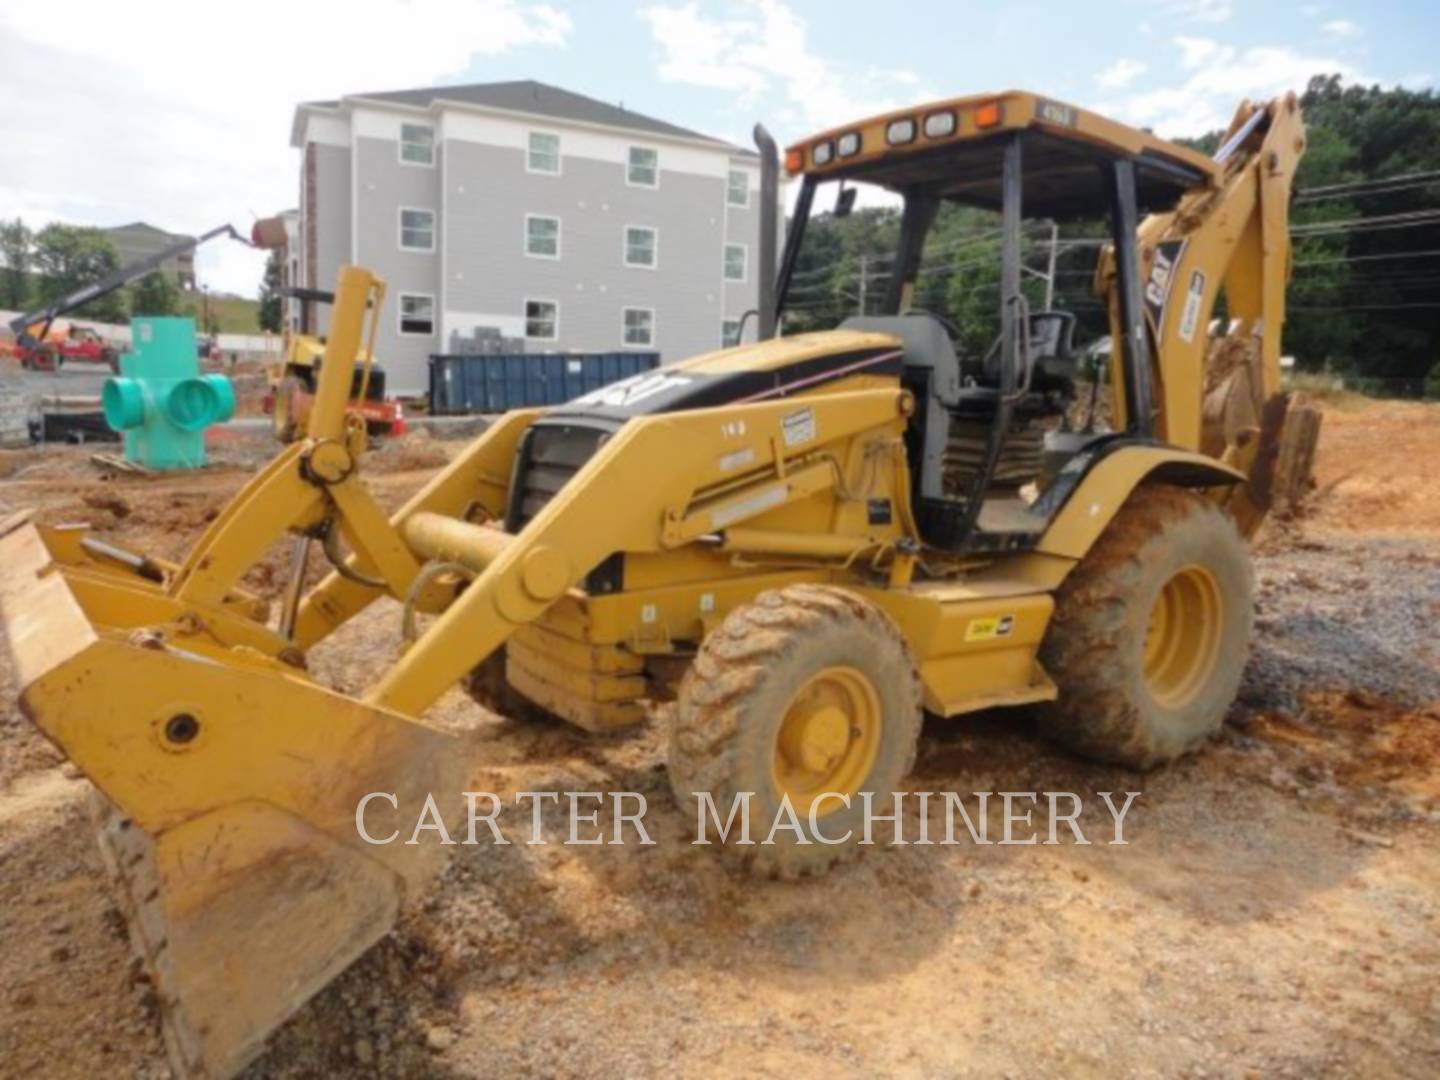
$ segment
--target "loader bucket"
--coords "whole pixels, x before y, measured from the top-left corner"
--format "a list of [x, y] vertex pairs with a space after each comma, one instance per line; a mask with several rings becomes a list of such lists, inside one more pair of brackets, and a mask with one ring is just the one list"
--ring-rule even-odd
[[171, 599], [151, 582], [104, 567], [57, 559], [41, 530], [24, 524], [0, 537], [0, 600], [24, 713], [94, 782], [101, 849], [118, 889], [132, 944], [158, 997], [171, 1064], [181, 1077], [230, 1077], [260, 1053], [266, 1036], [390, 929], [405, 898], [421, 890], [444, 858], [435, 844], [370, 844], [357, 832], [357, 805], [367, 792], [388, 793], [365, 818], [372, 834], [383, 838], [415, 818], [427, 795], [461, 792], [468, 769], [454, 737], [326, 689], [256, 646], [270, 631], [222, 607], [165, 620]]

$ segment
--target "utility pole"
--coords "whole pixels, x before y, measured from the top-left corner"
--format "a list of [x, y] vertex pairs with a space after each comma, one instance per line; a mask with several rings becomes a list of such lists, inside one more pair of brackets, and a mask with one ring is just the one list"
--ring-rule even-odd
[[859, 282], [858, 287], [859, 315], [864, 316], [867, 311], [868, 260], [868, 255], [863, 254], [859, 255]]
[[1053, 306], [1057, 261], [1058, 237], [1058, 224], [1052, 220], [1050, 224], [1049, 253], [1045, 292], [1045, 310], [1052, 310]]

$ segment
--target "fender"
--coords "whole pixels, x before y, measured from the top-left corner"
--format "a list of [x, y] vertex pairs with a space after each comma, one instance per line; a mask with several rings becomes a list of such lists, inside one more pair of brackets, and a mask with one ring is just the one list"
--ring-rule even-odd
[[1076, 560], [1083, 558], [1136, 487], [1149, 478], [1184, 487], [1197, 488], [1227, 487], [1245, 482], [1246, 475], [1204, 454], [1156, 444], [1119, 443], [1111, 441], [1092, 454], [1077, 454], [1042, 498], [1064, 500], [1035, 549], [1038, 553]]

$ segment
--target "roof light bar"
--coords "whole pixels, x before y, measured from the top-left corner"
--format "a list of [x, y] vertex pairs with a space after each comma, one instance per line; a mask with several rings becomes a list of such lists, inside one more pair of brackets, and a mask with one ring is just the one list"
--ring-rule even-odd
[[914, 141], [916, 134], [916, 122], [911, 116], [890, 121], [886, 128], [886, 141], [891, 145], [903, 145]]

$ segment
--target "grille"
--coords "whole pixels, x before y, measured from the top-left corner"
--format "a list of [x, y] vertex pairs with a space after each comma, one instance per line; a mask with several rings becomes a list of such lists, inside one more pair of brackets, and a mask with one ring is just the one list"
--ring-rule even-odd
[[604, 429], [574, 425], [537, 425], [533, 425], [519, 456], [518, 471], [513, 487], [507, 531], [517, 533], [538, 514], [569, 480], [593, 455], [610, 433]]

